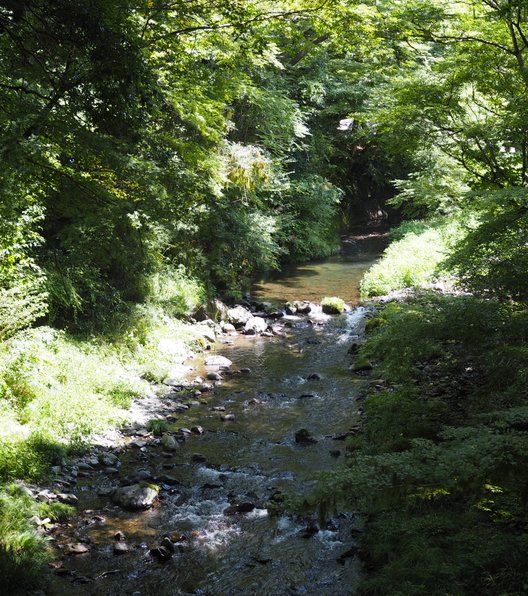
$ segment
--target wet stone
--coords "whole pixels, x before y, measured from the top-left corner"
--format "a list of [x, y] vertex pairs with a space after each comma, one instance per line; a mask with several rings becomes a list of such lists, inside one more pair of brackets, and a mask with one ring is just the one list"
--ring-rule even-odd
[[84, 544], [80, 543], [69, 543], [64, 546], [64, 553], [67, 555], [80, 555], [88, 553], [90, 550], [88, 546]]
[[200, 435], [204, 434], [205, 431], [204, 431], [203, 427], [199, 426], [195, 426], [191, 427], [191, 433], [198, 435]]
[[248, 513], [254, 510], [255, 508], [255, 504], [250, 502], [243, 502], [238, 505], [238, 512], [241, 513]]
[[295, 433], [295, 442], [299, 444], [312, 444], [317, 443], [317, 439], [315, 439], [307, 429], [302, 428]]
[[178, 443], [174, 437], [170, 435], [164, 435], [161, 440], [161, 444], [164, 449], [168, 451], [176, 451], [179, 447]]
[[234, 414], [227, 414], [221, 416], [221, 420], [225, 422], [231, 422], [236, 420], [234, 419], [236, 419]]
[[172, 552], [165, 547], [163, 546], [159, 546], [151, 549], [150, 550], [150, 554], [155, 558], [160, 561], [165, 561], [169, 560], [172, 556]]
[[101, 465], [108, 467], [114, 468], [119, 466], [120, 464], [119, 458], [115, 454], [108, 452], [103, 452], [98, 455], [98, 460]]
[[123, 555], [129, 552], [129, 546], [124, 542], [118, 542], [114, 544], [113, 549], [113, 553], [116, 555]]
[[58, 493], [57, 496], [58, 501], [65, 504], [72, 505], [76, 506], [78, 503], [78, 499], [76, 495], [69, 493]]
[[194, 453], [191, 457], [191, 461], [197, 463], [203, 463], [207, 461], [205, 456], [202, 454], [198, 453]]
[[114, 490], [112, 494], [112, 499], [114, 503], [126, 509], [135, 510], [142, 510], [150, 508], [158, 496], [159, 489], [151, 485], [134, 484], [136, 485], [121, 487]]
[[166, 474], [162, 474], [156, 477], [156, 482], [172, 486], [180, 485], [180, 482], [173, 476]]
[[322, 376], [318, 373], [313, 373], [309, 375], [308, 374], [307, 380], [310, 381], [317, 381], [321, 380]]

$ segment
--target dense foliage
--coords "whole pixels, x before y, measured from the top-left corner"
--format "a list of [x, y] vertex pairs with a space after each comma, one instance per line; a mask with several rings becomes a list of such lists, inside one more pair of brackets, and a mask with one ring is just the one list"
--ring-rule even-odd
[[[367, 401], [367, 424], [350, 469], [330, 484], [330, 489], [373, 514], [373, 528], [364, 542], [376, 572], [364, 585], [373, 593], [463, 593], [477, 586], [480, 593], [523, 593], [525, 569], [522, 559], [525, 499], [524, 432], [527, 235], [528, 130], [526, 122], [528, 76], [526, 3], [522, 0], [320, 0], [176, 2], [119, 0], [0, 1], [0, 223], [0, 479], [35, 478], [70, 445], [120, 418], [133, 396], [167, 372], [171, 360], [159, 352], [167, 337], [183, 333], [177, 318], [191, 313], [208, 295], [237, 296], [254, 277], [286, 262], [325, 256], [337, 250], [339, 228], [398, 211], [417, 220], [402, 227], [385, 257], [365, 278], [363, 292], [375, 295], [404, 286], [422, 286], [446, 274], [479, 297], [423, 301], [385, 311], [364, 355], [377, 361], [390, 386]], [[10, 525], [0, 516], [0, 534], [27, 537], [27, 548], [0, 547], [5, 567], [13, 566], [12, 552], [27, 553], [38, 570], [42, 545], [21, 515]], [[0, 495], [4, 512], [26, 500], [11, 486]], [[20, 554], [16, 568], [33, 567]], [[125, 365], [135, 373], [122, 379]]]

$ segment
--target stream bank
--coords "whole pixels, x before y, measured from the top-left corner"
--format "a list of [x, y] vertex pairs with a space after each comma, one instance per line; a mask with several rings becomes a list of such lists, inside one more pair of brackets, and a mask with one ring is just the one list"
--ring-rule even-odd
[[366, 379], [350, 370], [349, 348], [362, 337], [368, 310], [359, 306], [340, 316], [327, 316], [312, 304], [309, 312], [292, 314], [252, 312], [267, 323], [263, 334], [239, 334], [226, 324], [218, 342], [208, 354], [191, 361], [186, 382], [166, 380], [165, 393], [148, 415], [161, 421], [161, 430], [145, 425], [145, 419], [122, 430], [119, 441], [113, 446], [95, 448], [74, 466], [59, 472], [59, 484], [48, 488], [61, 492], [63, 500], [74, 493], [79, 513], [68, 525], [58, 524], [50, 535], [54, 538], [58, 554], [47, 594], [351, 594], [360, 579], [360, 564], [353, 555], [362, 520], [355, 513], [343, 514], [320, 525], [313, 516], [301, 517], [282, 512], [281, 504], [286, 493], [309, 494], [319, 473], [335, 468], [343, 458], [343, 440], [356, 426], [361, 410], [358, 400]]

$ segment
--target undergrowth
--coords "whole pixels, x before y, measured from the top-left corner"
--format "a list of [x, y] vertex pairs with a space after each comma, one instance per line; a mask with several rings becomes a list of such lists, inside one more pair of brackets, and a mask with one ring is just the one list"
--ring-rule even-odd
[[369, 358], [374, 364], [373, 377], [384, 380], [384, 389], [370, 391], [364, 406], [365, 414], [362, 430], [349, 442], [347, 467], [324, 478], [311, 502], [325, 509], [333, 505], [363, 511], [368, 522], [361, 541], [362, 555], [368, 573], [359, 593], [377, 595], [522, 594], [528, 593], [528, 564], [523, 554], [528, 546], [528, 464], [525, 457], [528, 450], [528, 313], [524, 307], [465, 296], [451, 297], [422, 293], [406, 303], [391, 303], [380, 311], [359, 357]]
[[399, 227], [392, 231], [392, 242], [385, 251], [382, 259], [372, 267], [365, 275], [361, 283], [361, 291], [364, 296], [379, 296], [403, 288], [418, 288], [434, 281], [437, 277], [447, 274], [442, 264], [448, 255], [451, 246], [463, 236], [461, 223], [452, 217], [430, 221], [413, 221], [405, 222]]
[[176, 301], [175, 295], [183, 297], [177, 286], [191, 281], [176, 276], [159, 298], [159, 304], [145, 304], [134, 307], [121, 327], [114, 326], [110, 335], [75, 337], [64, 331], [43, 327], [20, 331], [0, 344], [0, 567], [3, 589], [10, 593], [40, 585], [43, 575], [43, 566], [49, 558], [46, 541], [31, 518], [35, 516], [63, 521], [71, 513], [71, 509], [61, 504], [46, 506], [38, 503], [13, 482], [37, 482], [49, 475], [50, 466], [61, 464], [68, 455], [82, 451], [96, 435], [127, 421], [132, 400], [153, 391], [150, 382], [181, 374], [179, 366], [188, 355], [190, 349], [203, 347], [204, 340], [197, 330], [167, 313], [169, 301], [176, 310], [184, 307]]

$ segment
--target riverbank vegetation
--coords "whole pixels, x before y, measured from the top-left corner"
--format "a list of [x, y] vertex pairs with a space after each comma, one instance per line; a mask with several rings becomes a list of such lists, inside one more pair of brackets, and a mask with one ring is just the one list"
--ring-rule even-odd
[[[473, 295], [425, 295], [381, 311], [364, 351], [388, 387], [367, 399], [364, 433], [354, 444], [350, 470], [329, 485], [357, 504], [370, 492], [373, 524], [363, 543], [376, 573], [364, 585], [373, 593], [462, 593], [474, 584], [484, 593], [522, 593], [525, 493], [521, 453], [524, 447], [525, 311], [528, 275], [526, 186], [528, 178], [526, 6], [520, 0], [321, 2], [125, 2], [113, 0], [41, 2], [0, 2], [0, 412], [0, 480], [33, 480], [96, 432], [122, 419], [131, 400], [166, 375], [190, 343], [201, 341], [183, 323], [206, 298], [240, 296], [252, 278], [287, 263], [325, 256], [339, 249], [339, 231], [367, 220], [397, 214], [405, 218], [384, 258], [364, 277], [363, 293], [376, 296], [403, 287], [420, 288], [437, 282]], [[26, 522], [33, 512], [29, 504], [24, 515], [0, 526], [0, 558], [10, 570], [29, 568], [24, 552], [38, 553], [43, 541], [16, 541], [37, 529]], [[25, 499], [7, 484], [2, 491], [3, 510]], [[480, 540], [487, 545], [480, 555], [473, 546]]]

